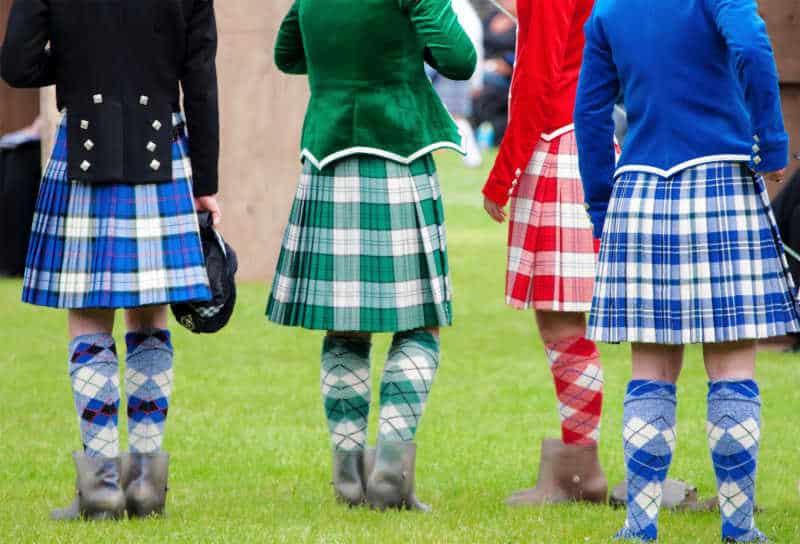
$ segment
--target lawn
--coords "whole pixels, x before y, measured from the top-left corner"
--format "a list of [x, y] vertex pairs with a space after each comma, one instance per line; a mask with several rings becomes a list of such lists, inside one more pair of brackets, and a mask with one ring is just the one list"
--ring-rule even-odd
[[[103, 542], [373, 542], [377, 543], [450, 542], [605, 543], [624, 521], [624, 511], [575, 505], [513, 511], [502, 503], [508, 493], [534, 482], [540, 439], [560, 433], [552, 382], [531, 313], [511, 310], [502, 303], [505, 228], [490, 223], [481, 209], [480, 190], [485, 171], [467, 171], [453, 154], [439, 156], [447, 214], [452, 274], [455, 290], [455, 327], [443, 332], [441, 369], [419, 434], [418, 495], [435, 508], [431, 515], [349, 509], [334, 502], [330, 485], [330, 453], [318, 386], [321, 334], [272, 326], [263, 316], [269, 286], [260, 284], [242, 285], [238, 309], [232, 324], [218, 336], [196, 337], [175, 328], [177, 382], [167, 427], [166, 449], [173, 455], [167, 519], [114, 523], [55, 523], [47, 520], [48, 509], [70, 501], [74, 475], [69, 452], [80, 445], [68, 379], [64, 313], [21, 305], [18, 281], [0, 281], [0, 304], [4, 311], [0, 333], [0, 543]], [[760, 527], [778, 543], [800, 543], [800, 449], [795, 433], [800, 405], [800, 356], [761, 354], [758, 371], [764, 399], [764, 427], [759, 481]], [[704, 496], [714, 493], [715, 485], [705, 438], [705, 381], [699, 349], [689, 349], [679, 392], [678, 446], [671, 475], [692, 480]], [[601, 347], [607, 382], [601, 457], [611, 481], [622, 479], [621, 404], [631, 362], [626, 346]], [[719, 521], [715, 514], [662, 514], [661, 543], [718, 543]], [[374, 381], [377, 385], [388, 337], [376, 340]]]

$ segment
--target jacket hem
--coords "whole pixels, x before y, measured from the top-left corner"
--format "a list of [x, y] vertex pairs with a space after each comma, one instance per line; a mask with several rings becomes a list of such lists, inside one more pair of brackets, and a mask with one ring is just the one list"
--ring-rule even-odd
[[557, 138], [575, 130], [575, 126], [574, 123], [561, 127], [556, 130], [549, 133], [542, 133], [540, 137], [543, 141], [551, 142]]
[[318, 170], [321, 170], [330, 164], [345, 157], [356, 154], [362, 154], [378, 156], [392, 161], [404, 164], [410, 164], [421, 157], [426, 155], [438, 149], [449, 148], [457, 151], [463, 155], [466, 155], [466, 151], [463, 145], [448, 141], [440, 141], [427, 146], [408, 156], [404, 156], [381, 149], [364, 146], [356, 146], [341, 150], [329, 155], [325, 156], [321, 160], [316, 158], [311, 151], [305, 148], [301, 151], [301, 159], [309, 160]]
[[672, 176], [686, 169], [704, 164], [715, 162], [744, 162], [749, 164], [751, 160], [751, 155], [729, 154], [722, 154], [718, 155], [711, 155], [699, 157], [676, 165], [666, 170], [654, 166], [637, 164], [631, 164], [620, 167], [615, 171], [614, 178], [619, 177], [622, 173], [629, 172], [642, 172], [654, 174], [667, 178]]

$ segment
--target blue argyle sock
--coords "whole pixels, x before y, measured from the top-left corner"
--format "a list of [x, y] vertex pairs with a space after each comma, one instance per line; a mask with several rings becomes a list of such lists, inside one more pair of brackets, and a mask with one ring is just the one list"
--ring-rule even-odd
[[713, 382], [709, 383], [707, 434], [718, 485], [723, 540], [731, 542], [763, 542], [767, 539], [755, 526], [753, 513], [757, 459], [759, 450], [761, 405], [758, 385], [752, 380]]
[[161, 450], [173, 379], [173, 349], [169, 331], [153, 328], [126, 334], [127, 354], [125, 380], [128, 408], [129, 449], [134, 453], [153, 453]]
[[119, 455], [118, 411], [120, 399], [118, 362], [114, 338], [108, 334], [95, 334], [75, 337], [69, 347], [70, 355], [69, 370], [80, 427], [84, 451], [87, 456], [113, 458]]
[[676, 443], [675, 427], [676, 423], [676, 385], [664, 382], [644, 380], [633, 380], [629, 384], [624, 406], [624, 453], [627, 471], [627, 516], [625, 525], [614, 538], [647, 541], [656, 540], [658, 536], [658, 518], [663, 492], [663, 485], [668, 473]]

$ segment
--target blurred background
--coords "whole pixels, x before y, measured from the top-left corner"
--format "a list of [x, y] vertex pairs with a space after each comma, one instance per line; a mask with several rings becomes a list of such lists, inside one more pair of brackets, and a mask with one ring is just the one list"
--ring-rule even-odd
[[[241, 254], [241, 279], [269, 282], [299, 171], [299, 132], [308, 95], [305, 79], [280, 75], [272, 64], [272, 46], [275, 33], [292, 0], [217, 2], [220, 41], [219, 62], [222, 122], [221, 198], [225, 216], [222, 231]], [[15, 91], [0, 83], [0, 245], [8, 249], [0, 259], [0, 276], [21, 274], [40, 171], [41, 157], [47, 157], [56, 117], [53, 89], [38, 91]], [[470, 152], [464, 163], [474, 168], [493, 158], [489, 150], [501, 141], [506, 125], [508, 89], [514, 61], [515, 24], [487, 0], [454, 0], [453, 5], [483, 56], [478, 76], [466, 84], [453, 84], [431, 71], [431, 78], [465, 134]], [[760, 0], [761, 9], [774, 43], [782, 82], [784, 110], [793, 153], [800, 154], [800, 53], [795, 46], [800, 22], [800, 0]], [[11, 0], [0, 0], [0, 36], [4, 31]], [[515, 0], [497, 0], [509, 11], [515, 12]], [[479, 185], [472, 188], [474, 199], [479, 199]], [[792, 160], [792, 169], [796, 169], [800, 161]]]

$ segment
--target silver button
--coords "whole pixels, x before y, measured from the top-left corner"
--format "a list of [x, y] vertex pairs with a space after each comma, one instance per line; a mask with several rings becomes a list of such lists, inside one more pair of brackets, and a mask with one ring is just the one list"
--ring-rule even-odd
[[146, 148], [149, 152], [153, 152], [155, 151], [157, 147], [155, 143], [151, 141], [147, 144]]
[[95, 146], [95, 145], [91, 139], [87, 139], [84, 143], [84, 147], [87, 151], [91, 151]]
[[150, 164], [150, 168], [155, 171], [159, 170], [161, 164], [158, 160], [154, 159]]
[[518, 180], [516, 179], [512, 181], [512, 186], [514, 186], [514, 187], [518, 184]]
[[81, 120], [80, 125], [80, 126], [82, 130], [86, 130], [89, 128], [90, 124], [88, 120]]
[[758, 144], [754, 144], [752, 147], [752, 149], [754, 153], [758, 153], [760, 150], [760, 146], [759, 148]]
[[760, 139], [759, 139], [758, 135], [754, 135], [753, 138], [755, 142], [760, 143]]
[[88, 161], [84, 160], [80, 165], [80, 169], [85, 172], [88, 171], [91, 166], [91, 163]]
[[509, 189], [508, 194], [510, 196], [512, 196], [513, 192], [513, 189]]
[[522, 172], [520, 169], [517, 169], [515, 175], [517, 178], [521, 176]]
[[762, 160], [759, 156], [755, 156], [753, 160], [753, 162], [757, 165], [761, 163], [762, 161]]
[[139, 101], [140, 105], [144, 106], [148, 106], [149, 102], [149, 97], [145, 95], [141, 95]]
[[102, 104], [103, 102], [103, 98], [102, 94], [96, 94], [93, 96], [93, 100], [94, 104]]
[[153, 130], [159, 131], [162, 127], [162, 123], [160, 121], [156, 120], [152, 123]]

